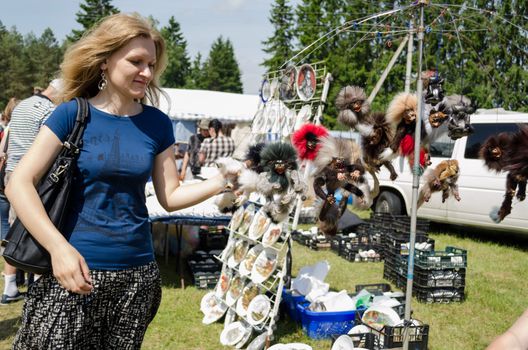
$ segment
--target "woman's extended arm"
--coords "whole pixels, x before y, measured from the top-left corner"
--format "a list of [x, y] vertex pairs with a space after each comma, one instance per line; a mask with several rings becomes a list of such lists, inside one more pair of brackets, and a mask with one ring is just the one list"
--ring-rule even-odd
[[70, 291], [81, 294], [88, 294], [92, 289], [88, 266], [76, 249], [71, 246], [50, 220], [36, 190], [36, 185], [53, 163], [61, 149], [62, 143], [54, 133], [47, 127], [43, 126], [30, 149], [21, 160], [10, 178], [5, 192], [18, 217], [36, 239], [51, 255], [53, 274], [64, 288]]
[[153, 176], [153, 182], [157, 198], [162, 207], [169, 212], [177, 210], [197, 204], [222, 191], [225, 187], [226, 181], [222, 175], [220, 174], [208, 180], [201, 182], [180, 187], [178, 174], [171, 147], [157, 155], [154, 162]]

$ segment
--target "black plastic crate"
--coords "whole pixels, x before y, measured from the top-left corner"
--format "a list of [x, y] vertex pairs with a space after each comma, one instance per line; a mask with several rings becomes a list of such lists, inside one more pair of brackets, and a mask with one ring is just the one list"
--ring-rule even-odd
[[208, 260], [198, 261], [194, 261], [192, 260], [188, 261], [188, 264], [190, 269], [192, 273], [201, 272], [215, 272], [220, 271], [222, 266], [218, 261], [214, 261], [211, 259], [206, 259]]
[[415, 266], [414, 273], [414, 283], [421, 286], [428, 287], [445, 287], [460, 288], [465, 286], [466, 270], [465, 268], [459, 269], [423, 269], [418, 266]]
[[354, 344], [354, 347], [357, 348], [372, 350], [380, 350], [379, 339], [374, 333], [357, 333], [359, 334], [341, 335], [332, 335], [332, 347], [338, 338], [342, 336], [346, 336], [350, 337]]
[[465, 299], [465, 288], [429, 288], [413, 284], [413, 294], [420, 302], [427, 303], [442, 303], [463, 302]]
[[463, 249], [449, 246], [443, 251], [426, 251], [416, 250], [415, 259], [415, 265], [420, 267], [423, 269], [436, 269], [440, 268], [444, 269], [453, 268], [467, 268], [467, 251]]
[[405, 326], [393, 326], [395, 327], [387, 326], [383, 327], [380, 332], [380, 343], [384, 349], [403, 348], [404, 337], [407, 336], [409, 346], [408, 350], [427, 350], [428, 346], [429, 325], [425, 324], [421, 325], [411, 325]]
[[213, 250], [222, 249], [226, 246], [229, 236], [227, 231], [224, 229], [209, 228], [208, 230], [204, 229], [199, 229], [199, 238], [200, 242], [199, 245], [200, 249], [205, 250]]
[[202, 289], [211, 289], [215, 288], [215, 287], [218, 282], [220, 275], [220, 273], [202, 272], [195, 272], [197, 273], [193, 273], [193, 278], [194, 284], [197, 288]]
[[391, 286], [389, 284], [385, 283], [378, 283], [374, 284], [359, 284], [355, 286], [355, 290], [357, 294], [359, 292], [364, 289], [365, 289], [370, 293], [374, 295], [383, 295], [383, 293], [392, 291], [391, 290]]

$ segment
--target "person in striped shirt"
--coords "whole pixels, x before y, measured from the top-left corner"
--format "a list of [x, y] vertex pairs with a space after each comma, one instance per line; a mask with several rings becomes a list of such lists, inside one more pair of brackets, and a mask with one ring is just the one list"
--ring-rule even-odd
[[[11, 174], [24, 154], [28, 151], [41, 127], [46, 120], [55, 109], [55, 105], [52, 101], [60, 89], [61, 81], [55, 78], [42, 93], [33, 95], [23, 100], [13, 109], [9, 126], [9, 134], [6, 165], [5, 185], [7, 185]], [[16, 268], [5, 262], [3, 272], [5, 281], [4, 288], [0, 304], [4, 305], [24, 298], [24, 294], [19, 292], [16, 281]], [[12, 207], [9, 209], [9, 224], [11, 225], [16, 218], [16, 214]]]

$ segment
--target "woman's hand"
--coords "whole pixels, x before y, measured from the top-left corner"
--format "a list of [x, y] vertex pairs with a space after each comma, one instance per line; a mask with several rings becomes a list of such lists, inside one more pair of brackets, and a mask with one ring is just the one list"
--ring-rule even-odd
[[92, 291], [93, 287], [91, 283], [91, 278], [89, 274], [89, 269], [84, 259], [76, 249], [68, 243], [65, 243], [52, 252], [51, 253], [53, 273], [55, 277], [63, 288], [67, 290], [78, 294], [87, 295]]

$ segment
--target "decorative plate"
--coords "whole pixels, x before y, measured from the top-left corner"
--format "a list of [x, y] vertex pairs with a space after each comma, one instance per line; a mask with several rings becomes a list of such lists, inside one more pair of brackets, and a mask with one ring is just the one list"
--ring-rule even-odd
[[298, 73], [296, 81], [297, 93], [300, 99], [304, 101], [308, 101], [314, 97], [316, 89], [316, 78], [315, 71], [311, 65], [307, 64], [303, 64], [299, 69], [299, 73]]
[[252, 133], [256, 134], [260, 133], [264, 133], [268, 130], [265, 129], [266, 125], [266, 120], [264, 112], [264, 107], [260, 107], [255, 114], [254, 118], [253, 119], [251, 127]]
[[259, 295], [261, 291], [259, 286], [250, 282], [243, 289], [241, 297], [237, 300], [236, 309], [237, 314], [242, 317], [246, 317], [248, 307], [250, 303], [255, 297]]
[[241, 277], [239, 276], [235, 276], [231, 281], [231, 283], [228, 291], [226, 295], [226, 304], [229, 306], [233, 306], [241, 295], [244, 287], [244, 283]]
[[231, 238], [233, 239], [230, 239], [226, 245], [226, 246], [220, 255], [219, 258], [222, 262], [227, 262], [229, 258], [232, 254], [235, 246], [236, 240], [236, 239]]
[[[296, 123], [297, 115], [294, 109], [290, 109], [287, 114], [286, 117], [286, 121], [285, 126], [283, 129], [283, 136], [285, 136], [285, 137], [294, 132], [294, 128]], [[288, 134], [284, 135], [285, 131]]]
[[262, 238], [262, 243], [265, 247], [269, 247], [271, 246], [278, 240], [282, 233], [282, 224], [277, 224], [273, 223], [268, 226], [268, 227]]
[[266, 231], [271, 221], [264, 212], [260, 211], [258, 211], [254, 217], [250, 227], [249, 230], [248, 235], [251, 239], [256, 240], [258, 240]]
[[273, 78], [271, 81], [270, 86], [270, 100], [277, 96], [277, 93], [279, 89], [279, 81], [277, 78]]
[[202, 298], [200, 306], [201, 311], [204, 313], [204, 317], [202, 323], [206, 324], [210, 324], [220, 319], [224, 315], [228, 308], [228, 307], [223, 301], [216, 297], [215, 293], [214, 291], [208, 293]]
[[252, 342], [248, 345], [247, 350], [260, 350], [264, 349], [265, 344], [267, 337], [267, 332], [264, 332], [253, 339]]
[[220, 341], [222, 345], [229, 346], [233, 346], [242, 340], [246, 332], [246, 328], [241, 322], [238, 321], [231, 323], [225, 327], [220, 336]]
[[384, 326], [394, 326], [398, 325], [401, 321], [401, 319], [397, 313], [391, 307], [385, 306], [372, 306], [365, 311], [362, 317], [362, 322], [367, 325], [380, 331]]
[[271, 97], [271, 85], [268, 79], [264, 79], [262, 82], [260, 91], [260, 95], [262, 102], [266, 103]]
[[231, 219], [230, 225], [230, 229], [234, 231], [236, 231], [239, 227], [242, 222], [244, 213], [244, 209], [243, 207], [239, 207], [234, 213]]
[[253, 266], [258, 256], [262, 251], [264, 248], [262, 244], [258, 244], [250, 249], [243, 260], [241, 262], [239, 266], [239, 271], [241, 276], [248, 276], [252, 273]]
[[223, 270], [219, 278], [218, 282], [215, 288], [215, 293], [217, 297], [221, 298], [225, 295], [229, 288], [231, 277], [227, 270], [225, 269]]
[[251, 301], [249, 305], [247, 310], [247, 314], [246, 318], [249, 324], [253, 325], [257, 325], [265, 321], [271, 310], [271, 303], [268, 297], [264, 295], [258, 295]]
[[243, 234], [247, 232], [255, 214], [255, 206], [251, 203], [244, 211], [242, 222], [238, 228], [238, 233]]
[[233, 251], [233, 252], [229, 257], [227, 263], [230, 268], [234, 268], [243, 260], [247, 253], [249, 249], [249, 244], [247, 241], [243, 240], [238, 240], [235, 244]]
[[270, 248], [266, 248], [260, 253], [255, 262], [252, 269], [251, 276], [251, 280], [255, 283], [261, 283], [268, 279], [275, 269], [277, 264], [277, 253], [274, 249]]
[[245, 333], [241, 340], [235, 345], [235, 348], [239, 349], [243, 347], [249, 340], [251, 337], [253, 328], [245, 322], [241, 321], [241, 322], [244, 326], [246, 329]]
[[342, 335], [337, 338], [332, 346], [331, 350], [354, 350], [355, 346], [353, 340], [347, 335]]
[[303, 125], [310, 122], [312, 111], [312, 109], [310, 105], [304, 105], [299, 111], [297, 114], [294, 129], [295, 131], [300, 129]]
[[285, 69], [282, 72], [279, 89], [280, 99], [284, 101], [288, 101], [293, 100], [296, 96], [296, 86], [295, 86], [297, 75], [297, 71], [294, 66], [290, 66]]

